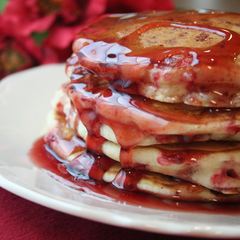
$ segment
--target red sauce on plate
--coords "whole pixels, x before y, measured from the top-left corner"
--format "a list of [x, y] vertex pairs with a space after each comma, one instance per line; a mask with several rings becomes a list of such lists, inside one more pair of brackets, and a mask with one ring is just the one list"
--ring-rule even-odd
[[[138, 207], [143, 207], [171, 211], [195, 212], [199, 213], [218, 214], [240, 214], [240, 205], [231, 203], [231, 204], [188, 202], [175, 201], [162, 199], [145, 193], [133, 192], [122, 190], [116, 188], [110, 184], [87, 177], [85, 178], [78, 178], [76, 181], [76, 177], [72, 176], [66, 169], [66, 162], [60, 162], [56, 157], [46, 150], [46, 145], [43, 138], [39, 138], [33, 145], [29, 153], [29, 155], [34, 165], [42, 169], [61, 184], [87, 193], [93, 196], [96, 196], [106, 200], [107, 199], [118, 203], [134, 205]], [[120, 172], [126, 180], [124, 182], [125, 185], [129, 182], [128, 179], [131, 176], [137, 177], [136, 173], [130, 175], [126, 172]], [[121, 177], [119, 174], [119, 179], [115, 178], [115, 184], [122, 185]], [[125, 186], [123, 187], [133, 190], [134, 188], [134, 182], [132, 186]], [[103, 165], [103, 169], [109, 167]], [[94, 172], [94, 168], [89, 170]]]

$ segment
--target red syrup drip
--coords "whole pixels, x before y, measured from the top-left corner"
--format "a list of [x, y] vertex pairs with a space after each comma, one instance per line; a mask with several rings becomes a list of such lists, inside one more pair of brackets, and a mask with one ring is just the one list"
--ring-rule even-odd
[[[239, 108], [214, 108], [190, 106], [182, 104], [174, 104], [164, 103], [145, 98], [139, 95], [128, 95], [117, 92], [110, 86], [106, 82], [102, 84], [104, 80], [88, 73], [74, 82], [70, 83], [66, 91], [72, 99], [72, 103], [76, 109], [83, 123], [90, 132], [97, 136], [100, 135], [99, 130], [102, 124], [108, 125], [114, 132], [117, 138], [118, 142], [123, 148], [128, 149], [143, 141], [147, 135], [162, 136], [168, 132], [172, 128], [171, 124], [173, 124], [175, 129], [178, 127], [175, 123], [184, 122], [182, 123], [202, 124], [220, 120], [224, 118], [230, 121], [239, 114]], [[194, 133], [192, 137], [183, 138], [181, 135], [173, 135], [179, 140], [176, 142], [190, 142], [196, 140], [202, 136]], [[240, 130], [236, 126], [235, 120], [224, 131], [235, 134]], [[171, 142], [168, 135], [163, 139], [158, 140], [164, 143], [167, 141]]]
[[105, 173], [113, 163], [115, 161], [103, 155], [100, 155], [92, 154], [89, 152], [84, 152], [82, 155], [76, 158], [70, 162], [67, 166], [67, 170], [70, 174], [74, 176], [76, 180], [81, 179], [87, 179], [92, 178], [96, 180], [102, 181], [104, 173]]
[[[104, 171], [112, 164], [110, 159], [103, 164], [102, 159], [94, 160], [92, 158], [93, 168], [90, 163], [88, 174], [85, 171], [85, 177], [75, 176], [71, 175], [67, 170], [66, 163], [65, 161], [61, 162], [49, 152], [46, 149], [46, 145], [43, 138], [39, 138], [33, 145], [29, 152], [29, 156], [35, 166], [43, 170], [60, 183], [78, 190], [83, 191], [93, 196], [97, 196], [103, 199], [111, 199], [111, 201], [120, 203], [127, 204], [149, 208], [170, 211], [176, 211], [196, 213], [221, 214], [230, 214], [232, 215], [240, 213], [240, 205], [231, 203], [232, 204], [188, 202], [165, 200], [145, 193], [133, 192], [117, 189], [111, 184], [89, 178], [89, 176], [93, 176], [97, 177], [96, 172], [94, 169], [97, 165], [101, 165], [102, 172], [98, 170], [98, 179], [101, 179]], [[135, 189], [137, 179], [134, 179], [137, 175], [137, 171], [131, 171], [131, 177], [128, 171], [120, 172], [119, 176], [115, 178], [114, 183], [119, 185], [123, 182], [118, 179], [122, 175], [128, 179], [122, 186], [131, 190]], [[127, 183], [128, 181], [132, 181], [134, 178], [133, 185]], [[88, 159], [90, 157], [84, 156]]]
[[119, 189], [123, 189], [127, 191], [137, 191], [137, 187], [136, 187], [138, 182], [139, 182], [142, 177], [142, 173], [138, 171], [133, 169], [129, 170], [125, 170], [121, 169], [118, 173], [114, 180], [113, 180], [112, 184], [118, 188]]
[[101, 137], [97, 137], [89, 132], [88, 131], [88, 135], [86, 140], [86, 144], [87, 148], [89, 151], [93, 151], [100, 154], [103, 154], [102, 149], [102, 147], [103, 143], [107, 140], [105, 139], [104, 138], [100, 136]]

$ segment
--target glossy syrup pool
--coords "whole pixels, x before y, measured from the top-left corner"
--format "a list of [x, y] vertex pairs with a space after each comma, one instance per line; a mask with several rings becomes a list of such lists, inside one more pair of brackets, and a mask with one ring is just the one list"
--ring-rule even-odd
[[54, 157], [51, 153], [46, 150], [46, 146], [43, 138], [40, 138], [34, 142], [32, 147], [29, 152], [29, 156], [34, 165], [41, 169], [47, 170], [47, 172], [50, 172], [52, 177], [56, 176], [57, 181], [61, 184], [70, 186], [75, 189], [86, 192], [91, 195], [101, 197], [98, 199], [111, 199], [111, 201], [124, 204], [127, 204], [149, 208], [170, 211], [193, 212], [197, 213], [220, 214], [240, 214], [240, 204], [236, 204], [230, 203], [230, 204], [190, 202], [186, 202], [167, 200], [158, 198], [148, 194], [136, 192], [130, 192], [122, 190], [117, 189], [110, 184], [92, 179], [76, 179], [66, 171], [66, 164], [61, 162]]

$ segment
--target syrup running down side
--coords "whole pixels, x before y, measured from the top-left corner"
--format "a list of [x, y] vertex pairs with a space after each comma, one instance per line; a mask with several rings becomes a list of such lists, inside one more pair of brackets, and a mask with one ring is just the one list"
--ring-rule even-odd
[[[47, 146], [43, 138], [39, 138], [33, 145], [29, 153], [29, 155], [34, 165], [42, 169], [50, 176], [62, 184], [78, 190], [83, 191], [93, 196], [101, 198], [104, 200], [109, 200], [123, 204], [127, 204], [155, 209], [161, 210], [190, 212], [214, 214], [240, 214], [240, 205], [231, 203], [231, 204], [192, 202], [177, 201], [162, 199], [149, 194], [137, 192], [131, 192], [117, 189], [110, 184], [96, 180], [90, 178], [86, 175], [81, 178], [77, 173], [69, 173], [66, 166], [67, 162], [53, 155], [51, 150]], [[75, 181], [77, 177], [78, 181]]]
[[[73, 130], [69, 127], [67, 122], [63, 116], [53, 113], [51, 123], [48, 132], [45, 136], [45, 142], [57, 155], [63, 157], [67, 164], [67, 169], [75, 176], [77, 182], [79, 175], [81, 179], [87, 177], [110, 183], [117, 188], [132, 191], [146, 192], [161, 198], [170, 199], [175, 199], [187, 201], [218, 202], [239, 202], [240, 196], [236, 191], [234, 185], [236, 181], [232, 173], [238, 174], [231, 164], [226, 167], [231, 167], [232, 171], [230, 176], [230, 170], [226, 170], [225, 166], [220, 165], [218, 172], [223, 170], [218, 181], [212, 182], [221, 189], [226, 184], [227, 188], [222, 190], [225, 194], [213, 191], [208, 188], [195, 184], [192, 180], [188, 182], [181, 180], [183, 176], [196, 176], [196, 170], [203, 171], [197, 162], [202, 160], [207, 153], [192, 149], [184, 150], [178, 149], [176, 154], [176, 150], [173, 146], [162, 145], [163, 149], [161, 160], [157, 157], [156, 168], [160, 167], [160, 173], [154, 173], [154, 169], [150, 169], [155, 160], [152, 156], [153, 151], [150, 147], [150, 152], [145, 150], [140, 152], [140, 156], [137, 152], [137, 161], [133, 162], [135, 148], [121, 151], [121, 159], [120, 163], [113, 158], [109, 158], [107, 153], [98, 153], [92, 146], [88, 147], [88, 140], [84, 143], [81, 139], [76, 136]], [[174, 179], [174, 171], [178, 166], [180, 174], [178, 179]], [[146, 163], [146, 152], [150, 157], [150, 162]], [[138, 162], [142, 153], [144, 162]], [[106, 147], [111, 151], [114, 150], [109, 141], [110, 148]], [[205, 172], [205, 182], [209, 181]], [[231, 154], [231, 150], [226, 152], [227, 155]], [[162, 168], [165, 175], [160, 174]], [[211, 159], [207, 158], [207, 162], [211, 162]], [[207, 155], [211, 154], [211, 150]], [[215, 163], [215, 168], [218, 166]], [[218, 176], [215, 174], [215, 178]]]
[[[118, 137], [120, 132], [126, 130], [130, 124], [132, 129], [136, 129], [133, 135], [140, 136], [145, 133], [160, 135], [166, 135], [171, 136], [176, 135], [189, 136], [184, 139], [188, 139], [194, 137], [194, 141], [202, 137], [193, 135], [202, 134], [224, 134], [224, 138], [232, 136], [238, 133], [240, 124], [240, 110], [237, 108], [213, 108], [189, 106], [184, 104], [170, 104], [152, 100], [139, 95], [125, 94], [115, 90], [108, 82], [94, 75], [90, 74], [80, 66], [76, 56], [73, 56], [68, 60], [66, 70], [71, 77], [71, 83], [66, 86], [67, 93], [76, 109], [80, 115], [88, 115], [83, 112], [92, 110], [91, 118], [86, 116], [81, 118], [86, 119], [83, 124], [90, 124], [92, 121], [92, 125], [104, 123], [111, 126], [117, 133], [118, 129], [113, 127], [116, 122], [119, 129], [120, 126]], [[89, 126], [89, 130], [98, 136], [100, 133], [94, 132], [93, 127]], [[131, 138], [129, 130], [126, 137]], [[183, 139], [183, 143], [188, 141]], [[145, 130], [140, 132], [139, 129]], [[99, 130], [99, 127], [94, 128]]]

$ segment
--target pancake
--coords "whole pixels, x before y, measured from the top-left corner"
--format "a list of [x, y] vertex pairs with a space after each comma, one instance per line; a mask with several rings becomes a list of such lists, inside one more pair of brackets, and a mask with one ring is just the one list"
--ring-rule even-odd
[[[96, 134], [108, 140], [118, 144], [122, 147], [141, 146], [148, 146], [158, 144], [182, 143], [195, 142], [203, 142], [211, 140], [222, 141], [240, 141], [240, 133], [232, 134], [228, 133], [220, 134], [219, 133], [191, 135], [175, 135], [171, 134], [159, 135], [147, 133], [144, 131], [138, 134], [135, 130], [130, 139], [129, 128], [126, 124], [119, 130], [119, 124], [112, 124], [106, 125], [103, 120], [102, 120], [98, 130]], [[87, 135], [89, 130], [92, 134], [93, 130], [90, 124], [85, 126], [82, 122], [79, 116], [71, 107], [70, 100], [62, 88], [56, 94], [52, 103], [53, 109], [57, 111], [61, 115], [65, 115], [68, 122], [71, 127], [76, 133], [82, 139], [86, 140]], [[133, 127], [131, 127], [131, 131], [133, 131]], [[126, 139], [126, 134], [128, 134]]]
[[[177, 132], [177, 134], [169, 134], [165, 132], [159, 135], [153, 134], [153, 130], [148, 133], [145, 128], [142, 132], [136, 130], [130, 140], [129, 126], [127, 124], [120, 126], [118, 124], [113, 124], [113, 121], [117, 122], [118, 118], [111, 117], [111, 122], [101, 118], [101, 123], [97, 132], [95, 130], [95, 135], [99, 135], [115, 143], [119, 144], [123, 147], [135, 146], [136, 145], [145, 146], [157, 144], [181, 143], [194, 142], [203, 142], [211, 140], [222, 141], [240, 141], [240, 134], [238, 131], [238, 121], [234, 125], [231, 120], [230, 126], [225, 127], [223, 133], [219, 133], [216, 131], [216, 127], [217, 121], [212, 127], [212, 133], [208, 132], [208, 133], [197, 134], [193, 135], [194, 130], [190, 133], [189, 131], [185, 132]], [[52, 103], [53, 108], [60, 114], [65, 114], [67, 120], [70, 125], [81, 138], [86, 139], [87, 131], [94, 132], [90, 124], [85, 126], [82, 122], [77, 113], [77, 109], [75, 113], [71, 107], [70, 101], [64, 89], [60, 89], [56, 94]], [[191, 125], [190, 122], [186, 129], [190, 128], [190, 126], [192, 130], [193, 128], [198, 129], [200, 125], [192, 123]], [[131, 141], [129, 144], [123, 141], [126, 130], [128, 134], [127, 141]], [[209, 118], [205, 118], [209, 120], [211, 117], [211, 111], [209, 114]], [[132, 132], [133, 130], [133, 126], [130, 126]], [[130, 111], [129, 115], [133, 114]], [[219, 119], [219, 123], [222, 121]], [[149, 120], [149, 126], [151, 123]], [[182, 123], [180, 121], [179, 125]], [[160, 122], [162, 119], [159, 119]]]
[[[87, 143], [86, 147], [90, 150], [97, 153], [105, 155], [121, 163], [124, 168], [143, 168], [153, 172], [157, 172], [199, 184], [213, 190], [225, 193], [235, 193], [239, 191], [240, 181], [239, 177], [240, 173], [240, 164], [239, 160], [240, 152], [240, 141], [222, 141], [224, 142], [211, 141], [195, 142], [193, 137], [193, 141], [182, 143], [177, 140], [182, 138], [174, 136], [168, 135], [169, 139], [175, 140], [175, 144], [153, 144], [148, 137], [142, 142], [126, 151], [126, 144], [122, 145], [117, 140], [125, 137], [132, 145], [132, 138], [129, 137], [130, 133], [124, 136], [125, 131], [117, 131], [117, 134], [123, 134], [123, 136], [111, 137], [113, 130], [106, 125], [98, 124], [104, 119], [95, 117], [96, 110], [87, 113], [94, 116], [92, 122], [88, 119], [84, 125], [79, 116], [86, 110], [81, 106], [81, 111], [74, 105], [75, 101], [71, 103], [65, 92], [61, 90], [57, 95], [56, 103], [54, 105], [56, 110], [58, 105], [63, 106], [64, 110], [59, 110], [59, 115], [63, 111], [67, 121], [77, 135]], [[89, 107], [90, 101], [85, 94], [84, 99]], [[129, 128], [126, 124], [127, 132], [131, 131], [132, 126]], [[79, 83], [82, 87], [81, 89], [86, 88], [85, 84]], [[111, 121], [116, 121], [116, 119], [111, 118]], [[136, 132], [133, 132], [134, 137], [136, 137]], [[78, 95], [77, 100], [82, 99]], [[144, 142], [147, 146], [143, 148]], [[113, 104], [110, 109], [114, 109]], [[68, 87], [72, 88], [70, 83]], [[213, 123], [217, 125], [218, 121]], [[76, 108], [76, 112], [72, 111]], [[72, 95], [70, 93], [70, 100]]]
[[118, 188], [127, 191], [141, 191], [163, 198], [187, 201], [220, 202], [240, 202], [240, 113], [239, 102], [240, 44], [240, 22], [238, 14], [218, 12], [192, 10], [176, 12], [151, 12], [102, 16], [81, 30], [73, 44], [73, 53], [66, 63], [66, 72], [70, 81], [63, 85], [56, 94], [52, 103], [53, 113], [50, 117], [50, 126], [44, 140], [51, 150], [66, 162], [67, 171], [77, 179], [91, 178], [109, 183]]
[[[124, 94], [112, 88], [108, 82], [94, 75], [87, 73], [82, 73], [81, 68], [77, 67], [70, 63], [73, 58], [68, 61], [67, 73], [71, 75], [72, 83], [63, 87], [55, 98], [54, 108], [57, 109], [57, 106], [64, 106], [65, 113], [68, 117], [72, 127], [78, 132], [77, 127], [81, 131], [83, 125], [93, 134], [97, 136], [101, 135], [109, 140], [119, 144], [121, 147], [126, 148], [137, 145], [149, 145], [163, 143], [186, 142], [196, 141], [221, 140], [239, 141], [240, 109], [195, 107], [182, 104], [170, 104], [148, 99], [137, 95]], [[64, 109], [58, 109], [59, 113]]]
[[[78, 138], [76, 136], [72, 130], [68, 125], [64, 117], [54, 113], [49, 121], [49, 131], [45, 138], [46, 143], [62, 158], [67, 161], [66, 167], [69, 173], [73, 175], [76, 179], [80, 178], [84, 179], [89, 177], [109, 183], [122, 190], [123, 189], [129, 191], [139, 191], [154, 195], [158, 197], [175, 200], [212, 202], [238, 202], [240, 199], [240, 194], [223, 194], [212, 191], [202, 186], [167, 176], [159, 173], [155, 173], [145, 170], [130, 171], [135, 178], [137, 178], [134, 186], [128, 187], [123, 184], [127, 180], [123, 177], [126, 170], [121, 165], [121, 164], [103, 155], [97, 155], [86, 150], [84, 142]], [[95, 160], [100, 158], [100, 161]], [[108, 167], [103, 168], [103, 165]], [[69, 146], [73, 146], [70, 149]]]
[[240, 89], [240, 70], [239, 66], [240, 60], [240, 26], [240, 15], [233, 13], [189, 10], [176, 12], [154, 12], [119, 15], [106, 15], [83, 28], [77, 36], [73, 46], [74, 53], [78, 56], [80, 64], [85, 68], [104, 79], [110, 81], [113, 87], [122, 92], [139, 94], [148, 98], [164, 102], [177, 103], [183, 103], [196, 106], [219, 107], [240, 107], [239, 93]]
[[157, 172], [201, 185], [213, 190], [228, 194], [237, 193], [240, 189], [240, 162], [239, 158], [240, 152], [240, 142], [223, 141], [221, 142], [211, 141], [200, 143], [193, 142], [189, 143], [162, 144], [158, 144], [147, 146], [135, 146], [129, 150], [125, 150], [118, 144], [114, 143], [103, 137], [95, 136], [89, 133], [82, 123], [78, 128], [78, 132], [77, 136], [86, 141], [86, 146], [88, 150], [99, 154], [103, 154], [121, 163], [122, 167], [128, 169], [146, 169], [152, 172]]

